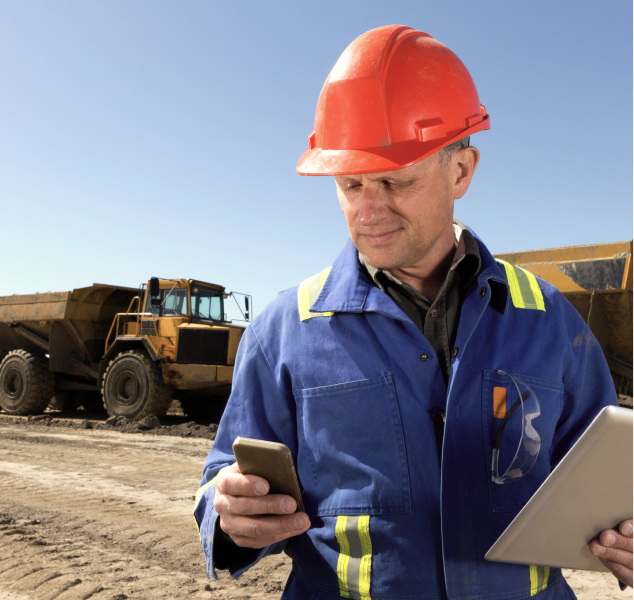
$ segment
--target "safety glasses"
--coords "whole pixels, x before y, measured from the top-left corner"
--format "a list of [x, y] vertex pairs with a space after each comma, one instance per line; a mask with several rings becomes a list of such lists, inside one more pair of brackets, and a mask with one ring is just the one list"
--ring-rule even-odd
[[516, 395], [517, 399], [506, 413], [498, 429], [492, 454], [491, 479], [495, 484], [502, 484], [520, 479], [528, 473], [535, 463], [540, 450], [541, 442], [539, 435], [533, 426], [532, 421], [540, 415], [540, 407], [535, 392], [525, 383], [502, 371], [497, 371], [498, 375], [502, 376], [501, 384], [504, 388], [499, 388], [511, 397]]

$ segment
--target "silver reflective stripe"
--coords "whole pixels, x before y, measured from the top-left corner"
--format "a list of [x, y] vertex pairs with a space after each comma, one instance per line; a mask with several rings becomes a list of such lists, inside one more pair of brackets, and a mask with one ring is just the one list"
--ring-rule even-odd
[[530, 565], [530, 574], [531, 596], [534, 596], [547, 588], [550, 568], [546, 567]]
[[535, 276], [531, 273], [521, 268], [500, 259], [496, 261], [504, 266], [506, 273], [513, 304], [515, 308], [529, 309], [546, 311], [542, 292]]
[[353, 598], [359, 600], [370, 600], [371, 565], [372, 557], [372, 548], [369, 529], [370, 515], [350, 516], [344, 516], [337, 517], [335, 532], [340, 549], [337, 567], [340, 595], [346, 598]]
[[348, 517], [345, 531], [349, 544], [349, 556], [347, 572], [348, 587], [351, 597], [355, 598], [359, 596], [359, 576], [361, 571], [362, 547], [360, 538], [358, 532], [358, 527], [359, 517]]

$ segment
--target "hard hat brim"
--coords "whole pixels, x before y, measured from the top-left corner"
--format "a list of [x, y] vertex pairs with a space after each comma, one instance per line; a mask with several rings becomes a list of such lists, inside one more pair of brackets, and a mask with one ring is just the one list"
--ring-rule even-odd
[[332, 176], [384, 172], [402, 169], [412, 165], [428, 157], [442, 148], [481, 130], [490, 129], [490, 118], [488, 114], [482, 121], [462, 131], [439, 145], [438, 140], [423, 142], [416, 140], [395, 143], [389, 146], [359, 150], [339, 150], [315, 148], [306, 150], [299, 159], [297, 166], [298, 174], [308, 176]]

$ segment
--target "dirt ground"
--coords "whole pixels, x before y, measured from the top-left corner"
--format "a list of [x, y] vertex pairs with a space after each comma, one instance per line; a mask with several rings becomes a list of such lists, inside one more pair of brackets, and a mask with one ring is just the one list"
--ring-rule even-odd
[[[104, 427], [102, 421], [82, 423], [82, 419], [28, 421], [0, 415], [0, 600], [102, 600], [200, 598], [273, 600], [280, 597], [291, 563], [285, 555], [267, 558], [236, 581], [223, 574], [217, 583], [207, 578], [196, 527], [191, 514], [194, 496], [215, 429], [173, 417], [169, 427], [145, 432]], [[568, 579], [581, 600], [626, 598], [610, 575], [567, 571]]]

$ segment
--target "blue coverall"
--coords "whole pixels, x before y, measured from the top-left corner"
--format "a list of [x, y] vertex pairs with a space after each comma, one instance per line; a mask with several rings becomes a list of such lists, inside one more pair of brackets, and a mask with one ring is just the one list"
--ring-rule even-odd
[[[293, 454], [311, 527], [306, 533], [258, 551], [246, 552], [244, 559], [228, 566], [235, 577], [268, 554], [284, 551], [293, 559], [293, 570], [282, 598], [321, 600], [336, 597], [387, 599], [517, 600], [539, 595], [543, 600], [575, 598], [559, 569], [486, 562], [483, 556], [604, 405], [617, 404], [615, 389], [601, 348], [575, 308], [550, 284], [534, 277], [534, 302], [523, 302], [518, 283], [477, 238], [483, 268], [465, 293], [447, 386], [432, 346], [396, 303], [371, 283], [358, 261], [357, 251], [350, 241], [329, 270], [278, 296], [245, 331], [236, 360], [233, 390], [204, 470], [195, 510], [209, 573], [216, 578], [212, 545], [219, 518], [213, 507], [215, 474], [234, 461], [231, 446], [237, 436], [284, 442]], [[533, 469], [517, 481], [497, 485], [490, 480], [491, 454], [500, 420], [493, 415], [493, 387], [504, 385], [501, 370], [530, 385], [538, 397], [541, 413], [532, 423], [541, 438], [541, 448]], [[445, 427], [440, 468], [431, 409], [445, 409]], [[509, 407], [515, 400], [511, 392], [507, 399]]]

